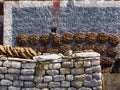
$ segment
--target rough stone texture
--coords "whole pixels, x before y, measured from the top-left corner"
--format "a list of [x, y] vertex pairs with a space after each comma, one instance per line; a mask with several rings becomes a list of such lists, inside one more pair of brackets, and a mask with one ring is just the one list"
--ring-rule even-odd
[[92, 62], [91, 60], [91, 65], [94, 66], [100, 65], [100, 60], [93, 60]]
[[84, 68], [74, 68], [71, 70], [71, 74], [75, 75], [79, 74], [77, 75], [81, 74], [84, 74]]
[[[120, 27], [119, 23], [120, 21], [120, 17], [119, 6], [119, 2], [112, 2], [108, 1], [109, 3], [109, 4], [103, 1], [104, 0], [97, 2], [95, 0], [91, 3], [87, 0], [86, 3], [77, 1], [73, 3], [73, 0], [69, 0], [69, 2], [66, 1], [62, 2], [62, 4], [60, 8], [60, 26], [58, 32], [58, 33], [62, 33], [66, 31], [76, 32], [79, 31], [85, 31], [83, 32], [93, 31], [97, 32], [101, 31], [105, 31], [108, 33], [120, 33], [119, 29]], [[35, 33], [50, 33], [50, 27], [55, 26], [56, 26], [56, 22], [53, 16], [53, 10], [52, 3], [50, 2], [43, 3], [37, 2], [30, 3], [28, 2], [27, 4], [21, 3], [18, 4], [22, 7], [20, 8], [14, 6], [17, 6], [17, 3], [11, 3], [9, 1], [5, 7], [5, 25], [6, 27], [4, 29], [5, 33], [4, 34], [4, 44], [9, 45], [14, 45], [16, 36], [20, 33], [24, 33], [28, 34]], [[28, 7], [29, 5], [29, 8], [26, 8], [26, 6]], [[10, 23], [14, 22], [13, 23], [13, 24]]]
[[3, 79], [4, 78], [4, 74], [0, 74], [0, 79]]
[[14, 80], [13, 82], [13, 86], [20, 87], [24, 86], [23, 85], [23, 81], [18, 80]]
[[9, 88], [8, 86], [8, 90], [21, 90], [21, 88], [17, 87], [10, 86]]
[[21, 74], [31, 74], [29, 75], [34, 74], [34, 69], [22, 69], [21, 72]]
[[22, 88], [22, 90], [39, 90], [41, 89], [35, 88]]
[[54, 81], [61, 81], [65, 80], [65, 76], [63, 75], [54, 75], [53, 77]]
[[100, 86], [96, 87], [93, 87], [93, 90], [102, 90], [102, 87]]
[[39, 83], [35, 86], [38, 88], [46, 88], [48, 85], [48, 83]]
[[4, 67], [11, 67], [11, 64], [13, 64], [9, 61], [5, 61], [3, 64]]
[[61, 64], [60, 63], [56, 63], [54, 64], [49, 64], [49, 69], [60, 69], [61, 68]]
[[44, 82], [48, 82], [52, 81], [52, 76], [45, 76], [43, 77], [44, 81]]
[[68, 68], [61, 68], [60, 70], [60, 74], [70, 74], [70, 69]]
[[31, 82], [34, 78], [34, 76], [32, 75], [22, 75], [18, 77], [20, 78], [18, 79], [23, 80], [31, 80]]
[[20, 70], [19, 69], [9, 68], [8, 71], [8, 73], [13, 74], [19, 74], [20, 72]]
[[63, 62], [62, 65], [63, 68], [72, 68], [74, 66], [73, 62]]
[[21, 63], [20, 62], [16, 62], [12, 61], [11, 67], [14, 68], [21, 68]]
[[84, 62], [82, 61], [78, 61], [76, 62], [75, 63], [75, 67], [83, 67], [84, 66]]
[[42, 82], [43, 81], [43, 77], [39, 76], [35, 76], [34, 78], [34, 82]]
[[7, 86], [0, 86], [0, 90], [7, 90]]
[[24, 83], [24, 87], [29, 87], [27, 88], [35, 87], [35, 84], [31, 81], [25, 81]]
[[93, 79], [90, 81], [84, 81], [84, 86], [90, 87], [94, 87], [101, 86], [102, 83], [101, 80], [97, 80]]
[[90, 67], [91, 66], [91, 62], [89, 61], [84, 61], [84, 67]]
[[77, 81], [84, 81], [85, 79], [85, 75], [84, 74], [82, 75], [77, 75], [73, 78]]
[[62, 81], [61, 83], [61, 87], [70, 87], [70, 82], [66, 81]]
[[66, 90], [66, 88], [52, 88], [49, 90]]
[[12, 80], [18, 80], [18, 76], [20, 75], [14, 74], [5, 74], [5, 79]]
[[49, 75], [58, 75], [59, 73], [59, 71], [57, 70], [48, 70], [45, 72]]
[[73, 83], [72, 81], [72, 86], [78, 89], [78, 88], [82, 87], [83, 83], [83, 82], [78, 81], [74, 81]]
[[56, 88], [60, 87], [60, 82], [50, 82], [48, 87], [51, 88]]
[[26, 64], [22, 64], [22, 68], [24, 68], [27, 69], [25, 68], [31, 69], [29, 68], [34, 69], [36, 65], [35, 63], [24, 63]]
[[1, 81], [1, 85], [12, 85], [12, 81], [3, 79]]
[[7, 73], [7, 67], [0, 67], [0, 73]]
[[50, 90], [47, 88], [43, 88], [40, 90]]
[[89, 81], [92, 80], [92, 75], [86, 74], [85, 76], [85, 80]]
[[89, 68], [88, 68], [84, 71], [87, 73], [97, 73], [101, 72], [101, 66], [99, 65], [100, 66], [96, 66]]
[[66, 80], [71, 81], [73, 80], [73, 75], [66, 75]]
[[93, 73], [93, 75], [92, 75], [94, 79], [99, 80], [102, 78], [102, 74], [100, 73]]
[[87, 87], [83, 87], [78, 90], [92, 90], [92, 89]]

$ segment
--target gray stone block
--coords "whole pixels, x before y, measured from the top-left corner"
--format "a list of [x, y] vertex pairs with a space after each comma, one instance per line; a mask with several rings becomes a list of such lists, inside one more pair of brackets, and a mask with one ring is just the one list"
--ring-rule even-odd
[[93, 90], [102, 90], [102, 86], [97, 86], [99, 87], [93, 87]]
[[91, 62], [89, 61], [84, 61], [84, 67], [90, 67], [91, 66]]
[[69, 87], [68, 90], [77, 90], [77, 89], [73, 87]]
[[79, 89], [77, 90], [92, 90], [92, 89], [87, 87], [83, 87]]
[[72, 86], [78, 89], [82, 87], [83, 83], [83, 82], [78, 81], [74, 81], [70, 84], [72, 84]]
[[1, 80], [1, 85], [12, 85], [12, 81], [4, 79]]
[[100, 60], [92, 60], [91, 63], [92, 66], [95, 66], [100, 65]]
[[35, 87], [35, 86], [34, 82], [30, 81], [25, 81], [24, 83], [24, 87], [27, 88], [31, 88]]
[[11, 61], [4, 61], [3, 64], [4, 67], [11, 67], [12, 63]]
[[3, 79], [4, 78], [4, 74], [0, 74], [0, 79]]
[[41, 82], [43, 83], [38, 83], [37, 82], [36, 87], [42, 89], [40, 88], [44, 88], [48, 87], [48, 83], [47, 83]]
[[60, 74], [64, 74], [62, 75], [66, 74], [70, 74], [70, 69], [68, 68], [61, 68], [60, 70]]
[[87, 74], [85, 76], [85, 80], [90, 81], [93, 79], [92, 76], [93, 75]]
[[43, 77], [39, 76], [35, 76], [34, 78], [34, 82], [42, 82], [43, 81]]
[[57, 70], [48, 70], [47, 69], [46, 74], [51, 75], [58, 75], [59, 73], [59, 71]]
[[56, 63], [54, 64], [49, 64], [49, 69], [60, 69], [61, 68], [61, 64], [60, 63]]
[[29, 68], [34, 69], [36, 65], [36, 63], [24, 63], [23, 65], [22, 63], [22, 68], [28, 69], [27, 68], [29, 69], [31, 69]]
[[50, 90], [47, 88], [43, 88], [40, 90]]
[[33, 75], [20, 75], [19, 78], [19, 80], [26, 80], [33, 81], [34, 77]]
[[14, 68], [21, 68], [21, 62], [18, 62], [12, 61], [11, 67]]
[[84, 67], [84, 62], [82, 61], [78, 61], [76, 62], [75, 63], [75, 67], [80, 67], [78, 68], [83, 67]]
[[65, 88], [52, 88], [49, 90], [68, 90]]
[[18, 80], [18, 74], [5, 74], [5, 79], [12, 80]]
[[38, 88], [22, 88], [22, 90], [41, 90]]
[[71, 69], [71, 74], [76, 75], [84, 74], [84, 68], [75, 68]]
[[52, 79], [52, 76], [44, 76], [43, 78], [44, 82], [48, 82], [52, 81], [53, 77]]
[[85, 73], [89, 73], [87, 74], [92, 73], [97, 73], [101, 72], [101, 66], [100, 65], [98, 66], [94, 66], [90, 68], [85, 69]]
[[8, 71], [8, 73], [13, 74], [19, 74], [20, 72], [20, 70], [19, 69], [9, 68]]
[[54, 81], [64, 81], [65, 80], [65, 76], [63, 75], [54, 75], [53, 77]]
[[2, 74], [3, 73], [7, 73], [7, 67], [0, 67], [0, 73]]
[[86, 81], [85, 79], [84, 84], [84, 86], [89, 87], [94, 87], [101, 86], [102, 85], [102, 81], [101, 80], [97, 80], [93, 79], [90, 81]]
[[60, 86], [60, 82], [50, 82], [48, 88], [59, 88]]
[[67, 88], [65, 87], [70, 87], [70, 82], [66, 81], [62, 81], [61, 83], [61, 87]]
[[16, 87], [10, 86], [9, 85], [8, 90], [21, 90], [21, 88], [20, 87]]
[[74, 66], [73, 62], [63, 62], [62, 65], [63, 68], [72, 68]]
[[100, 73], [93, 73], [93, 79], [100, 80], [102, 78], [102, 74]]
[[7, 90], [7, 86], [2, 86], [4, 85], [1, 86], [0, 84], [0, 90]]
[[66, 80], [68, 81], [72, 81], [74, 79], [73, 76], [74, 75], [66, 75]]
[[26, 75], [24, 74], [28, 75], [26, 74], [30, 75], [29, 74], [33, 75], [35, 70], [33, 69], [21, 69], [21, 74], [22, 74]]
[[78, 75], [74, 76], [74, 80], [77, 81], [81, 81], [82, 83], [85, 79], [85, 75], [84, 74], [82, 75]]
[[14, 80], [13, 82], [13, 86], [20, 87], [24, 86], [23, 85], [23, 81], [18, 80]]

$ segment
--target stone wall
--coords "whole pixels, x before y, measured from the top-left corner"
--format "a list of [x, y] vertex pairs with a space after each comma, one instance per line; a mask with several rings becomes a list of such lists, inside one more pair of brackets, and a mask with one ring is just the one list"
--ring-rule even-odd
[[80, 53], [76, 53], [71, 56], [73, 57], [63, 57], [59, 55], [53, 54], [43, 55], [34, 57], [35, 60], [33, 60], [30, 62], [25, 62], [25, 60], [21, 59], [14, 59], [7, 58], [10, 60], [2, 61], [1, 59], [0, 64], [0, 90], [102, 90], [102, 82], [100, 60], [100, 56], [98, 53], [92, 52], [84, 52]]
[[[59, 16], [59, 20], [58, 33], [62, 34], [62, 33], [66, 31], [70, 31], [74, 33], [80, 31], [86, 32], [91, 31], [97, 32], [104, 31], [108, 33], [120, 33], [120, 2], [118, 1], [104, 1], [102, 0], [95, 2], [95, 0], [88, 2], [86, 2], [90, 0], [82, 1], [68, 0], [64, 0], [60, 2]], [[51, 27], [56, 26], [57, 22], [56, 24], [55, 18], [53, 12], [54, 14], [53, 2], [51, 1], [30, 1], [12, 2], [6, 1], [4, 5], [4, 26], [5, 24], [4, 31], [4, 45], [12, 45], [14, 46], [16, 42], [16, 38], [18, 34], [23, 33], [27, 34], [28, 35], [32, 33], [42, 34], [43, 33], [50, 33], [51, 31]]]

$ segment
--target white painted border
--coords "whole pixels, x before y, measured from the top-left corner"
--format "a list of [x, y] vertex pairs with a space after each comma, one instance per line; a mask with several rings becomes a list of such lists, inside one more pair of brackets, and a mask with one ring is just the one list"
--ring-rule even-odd
[[[48, 6], [52, 6], [52, 1], [21, 1], [17, 2], [11, 1], [5, 1], [4, 4], [4, 28], [3, 43], [5, 45], [12, 45], [12, 33], [11, 31], [13, 30], [12, 25], [12, 7], [22, 8], [27, 7], [37, 7]], [[89, 7], [120, 7], [120, 1], [99, 1], [95, 2], [97, 1], [89, 2], [88, 0], [86, 1], [74, 1], [74, 5], [76, 6]], [[60, 5], [64, 7], [66, 6], [68, 1], [66, 0], [63, 1], [62, 2], [61, 0]]]
[[103, 0], [99, 1], [89, 1], [87, 0], [86, 2], [84, 1], [75, 1], [75, 4], [73, 5], [77, 6], [88, 7], [120, 7], [120, 1], [101, 1]]

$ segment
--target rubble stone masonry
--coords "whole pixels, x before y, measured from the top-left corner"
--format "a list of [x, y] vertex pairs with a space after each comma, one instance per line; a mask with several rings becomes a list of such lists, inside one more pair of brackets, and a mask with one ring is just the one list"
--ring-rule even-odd
[[98, 53], [92, 52], [83, 52], [81, 53], [76, 53], [72, 55], [72, 58], [67, 58], [59, 57], [61, 58], [51, 57], [50, 59], [50, 54], [48, 58], [47, 59], [47, 55], [43, 55], [39, 56], [43, 58], [40, 58], [34, 62], [32, 60], [31, 62], [19, 61], [19, 58], [17, 61], [13, 60], [15, 59], [6, 61], [2, 60], [0, 62], [0, 90], [102, 90], [102, 82], [101, 78], [102, 78], [100, 62], [100, 56]]

